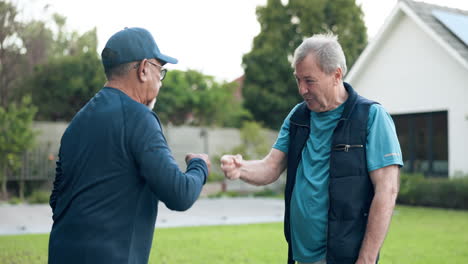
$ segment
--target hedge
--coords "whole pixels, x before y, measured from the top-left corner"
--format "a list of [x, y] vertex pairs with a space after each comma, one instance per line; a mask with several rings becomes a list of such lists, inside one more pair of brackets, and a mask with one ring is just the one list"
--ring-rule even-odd
[[468, 177], [450, 179], [446, 178], [425, 178], [420, 174], [401, 174], [401, 181], [400, 190], [397, 201], [400, 204], [422, 206], [446, 208], [459, 209], [468, 209]]

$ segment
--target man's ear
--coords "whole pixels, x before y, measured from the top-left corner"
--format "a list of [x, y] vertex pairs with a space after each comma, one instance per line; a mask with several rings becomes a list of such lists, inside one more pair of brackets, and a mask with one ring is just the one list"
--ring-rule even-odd
[[342, 77], [343, 72], [341, 68], [342, 67], [337, 67], [337, 68], [334, 73], [334, 84], [337, 85], [341, 83], [343, 79], [343, 75]]
[[149, 76], [148, 67], [146, 67], [147, 61], [147, 59], [145, 59], [140, 62], [139, 66], [136, 71], [137, 73], [137, 77], [140, 82], [144, 82], [148, 81]]

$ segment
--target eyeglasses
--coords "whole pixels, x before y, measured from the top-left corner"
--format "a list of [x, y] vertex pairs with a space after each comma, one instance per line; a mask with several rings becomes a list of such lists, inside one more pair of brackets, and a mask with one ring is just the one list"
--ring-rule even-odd
[[[154, 66], [161, 68], [160, 73], [160, 81], [161, 81], [165, 78], [167, 71], [168, 70], [160, 65], [154, 63], [148, 60], [147, 61], [148, 63]], [[136, 70], [140, 65], [140, 63], [137, 63], [134, 67]]]
[[160, 68], [161, 68], [160, 73], [160, 78], [161, 82], [165, 77], [167, 72], [167, 69], [163, 67], [148, 60], [147, 61], [147, 62], [154, 66], [156, 66]]

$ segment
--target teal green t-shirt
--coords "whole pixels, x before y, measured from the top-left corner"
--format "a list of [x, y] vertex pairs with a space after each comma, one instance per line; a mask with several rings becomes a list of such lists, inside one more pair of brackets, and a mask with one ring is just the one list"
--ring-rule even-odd
[[[290, 207], [291, 241], [294, 260], [301, 262], [314, 262], [324, 259], [326, 255], [327, 230], [329, 197], [328, 193], [329, 171], [329, 161], [333, 131], [344, 110], [344, 103], [336, 109], [321, 113], [311, 112], [310, 119], [310, 134], [302, 153], [302, 158], [297, 169], [296, 181], [292, 195]], [[368, 133], [366, 147], [368, 171], [372, 171], [392, 164], [403, 165], [401, 152], [394, 124], [390, 116], [381, 105], [375, 104], [370, 107], [367, 128]], [[296, 105], [285, 119], [273, 148], [287, 153], [289, 144], [289, 118], [299, 105]]]

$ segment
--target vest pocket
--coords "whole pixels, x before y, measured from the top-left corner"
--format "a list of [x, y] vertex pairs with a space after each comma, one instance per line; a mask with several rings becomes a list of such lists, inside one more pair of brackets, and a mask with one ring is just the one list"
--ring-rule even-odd
[[352, 264], [356, 261], [365, 232], [368, 218], [368, 213], [373, 194], [373, 190], [371, 182], [368, 177], [361, 175], [351, 175], [344, 177], [330, 178], [329, 187], [329, 207], [328, 248], [331, 257], [333, 255], [336, 261], [332, 263], [347, 264]]
[[367, 217], [362, 216], [357, 219], [342, 221], [343, 220], [334, 221], [330, 221], [329, 225], [331, 230], [328, 242], [328, 254], [335, 259], [336, 263], [345, 264], [354, 264], [358, 257], [363, 238], [364, 236], [367, 223]]
[[335, 144], [332, 149], [330, 156], [330, 177], [345, 177], [351, 175], [366, 175], [367, 173], [366, 165], [367, 163], [365, 156], [365, 150], [364, 145], [360, 144]]
[[329, 185], [329, 204], [330, 202], [329, 216], [331, 220], [338, 220], [343, 221], [356, 219], [362, 216], [368, 209], [368, 200], [372, 198], [372, 196], [370, 192], [372, 187], [370, 181], [365, 176], [346, 176], [348, 177], [330, 178]]

